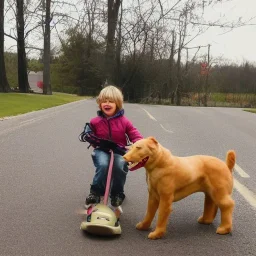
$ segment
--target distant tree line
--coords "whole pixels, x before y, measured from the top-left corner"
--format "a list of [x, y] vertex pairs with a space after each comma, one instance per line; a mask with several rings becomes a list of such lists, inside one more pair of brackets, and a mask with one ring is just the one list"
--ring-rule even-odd
[[[52, 61], [52, 79], [55, 90], [66, 91], [74, 90], [72, 92], [84, 95], [96, 95], [101, 88], [105, 78], [104, 71], [104, 45], [95, 41], [91, 42], [91, 51], [90, 58], [86, 59], [81, 57], [88, 47], [86, 36], [75, 30], [69, 31], [67, 40], [62, 45], [61, 54]], [[121, 61], [119, 77], [119, 85], [123, 90], [126, 99], [133, 101], [139, 101], [144, 98], [149, 97], [171, 98], [175, 90], [175, 86], [171, 87], [167, 84], [170, 78], [170, 60], [165, 58], [159, 59], [152, 59], [149, 51], [142, 56], [138, 53], [124, 55]], [[230, 63], [215, 64], [209, 71], [209, 92], [238, 93], [256, 93], [256, 67], [248, 62], [239, 65]], [[203, 85], [205, 77], [200, 74], [201, 68], [201, 62], [195, 61], [181, 64], [181, 69], [183, 88], [183, 93], [192, 92], [203, 92]], [[173, 79], [173, 85], [177, 84], [177, 61], [174, 61], [174, 66], [172, 71]], [[134, 64], [134, 59], [136, 59], [136, 67]]]
[[[194, 39], [213, 26], [231, 30], [238, 26], [246, 25], [239, 18], [237, 22], [229, 23], [223, 20], [212, 22], [205, 20], [204, 13], [205, 8], [214, 6], [222, 1], [209, 0], [201, 1], [194, 0], [144, 1], [130, 1], [129, 4], [120, 0], [99, 1], [93, 0], [75, 0], [70, 5], [67, 1], [40, 0], [23, 2], [23, 0], [6, 0], [7, 8], [14, 2], [16, 6], [16, 34], [14, 35], [3, 31], [3, 12], [4, 6], [0, 4], [0, 41], [3, 40], [3, 34], [10, 37], [17, 42], [17, 54], [5, 52], [5, 64], [0, 62], [1, 74], [7, 74], [6, 79], [1, 75], [0, 91], [10, 91], [10, 87], [17, 86], [21, 92], [28, 92], [27, 75], [30, 70], [44, 70], [44, 94], [51, 94], [51, 90], [88, 95], [96, 95], [105, 84], [114, 84], [122, 89], [126, 100], [133, 102], [148, 102], [152, 101], [160, 103], [168, 102], [179, 106], [184, 103], [191, 93], [197, 93], [203, 105], [207, 106], [208, 100], [212, 92], [256, 93], [256, 69], [254, 65], [246, 61], [241, 65], [233, 64], [223, 60], [211, 58], [210, 45], [201, 45], [190, 47]], [[29, 44], [29, 37], [40, 33], [43, 41], [43, 47]], [[50, 47], [50, 39], [53, 30], [61, 43], [59, 48]], [[39, 58], [34, 59], [28, 58], [26, 54], [31, 49], [40, 51]], [[74, 7], [77, 8], [78, 20], [63, 11]], [[202, 74], [201, 63], [206, 63], [207, 71]], [[58, 29], [58, 23], [65, 27], [60, 33]], [[0, 46], [0, 54], [3, 53], [3, 42]], [[59, 6], [64, 7], [57, 12]], [[25, 24], [27, 20], [31, 20], [29, 24]], [[17, 57], [17, 62], [12, 62]], [[79, 11], [76, 5], [80, 5]]]

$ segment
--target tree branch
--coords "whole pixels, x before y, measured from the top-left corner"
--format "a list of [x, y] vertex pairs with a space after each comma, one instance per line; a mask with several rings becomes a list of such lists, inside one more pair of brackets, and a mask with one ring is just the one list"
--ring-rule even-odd
[[41, 26], [41, 23], [38, 24], [34, 27], [27, 31], [24, 37], [24, 39], [25, 37], [26, 39], [29, 34], [31, 32], [35, 29]]
[[14, 37], [8, 34], [4, 33], [4, 35], [16, 41], [17, 41], [17, 38]]
[[45, 50], [42, 48], [40, 48], [32, 46], [27, 46], [24, 48], [29, 49], [31, 49], [41, 51]]

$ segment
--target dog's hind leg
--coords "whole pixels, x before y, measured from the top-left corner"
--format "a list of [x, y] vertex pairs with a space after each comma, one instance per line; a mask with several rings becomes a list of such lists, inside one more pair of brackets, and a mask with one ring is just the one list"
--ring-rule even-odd
[[163, 237], [163, 236], [166, 232], [166, 228], [168, 220], [168, 218], [172, 210], [172, 208], [173, 196], [162, 196], [160, 199], [158, 217], [155, 231], [151, 232], [148, 237], [150, 239], [158, 239]]
[[211, 224], [213, 221], [217, 213], [218, 207], [214, 202], [212, 198], [207, 194], [205, 193], [204, 210], [203, 214], [202, 216], [198, 218], [198, 223], [203, 224]]
[[215, 203], [219, 204], [218, 205], [220, 209], [221, 213], [221, 223], [219, 227], [217, 229], [216, 233], [221, 234], [227, 234], [231, 232], [232, 230], [232, 216], [235, 203], [234, 202], [230, 195], [225, 195], [222, 199]]
[[147, 211], [145, 216], [143, 220], [144, 221], [139, 222], [136, 226], [137, 229], [140, 230], [147, 230], [149, 229], [156, 212], [159, 205], [159, 200], [154, 196], [150, 193], [149, 192], [148, 202]]
[[232, 217], [234, 206], [235, 205], [234, 201], [231, 197], [231, 196], [226, 189], [226, 187], [224, 187], [222, 188], [216, 189], [212, 194], [212, 198], [216, 204], [220, 209], [221, 215], [221, 223], [219, 227], [217, 229], [216, 233], [221, 234], [227, 234], [231, 232], [232, 228]]

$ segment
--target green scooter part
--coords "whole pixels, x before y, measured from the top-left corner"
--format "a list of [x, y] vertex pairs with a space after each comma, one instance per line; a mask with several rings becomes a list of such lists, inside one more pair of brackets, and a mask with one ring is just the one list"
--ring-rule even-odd
[[93, 207], [91, 214], [87, 216], [87, 221], [82, 222], [80, 228], [83, 230], [87, 231], [88, 233], [105, 236], [112, 235], [116, 235], [121, 234], [122, 230], [118, 219], [114, 211], [107, 206], [107, 205], [102, 204], [98, 204]]

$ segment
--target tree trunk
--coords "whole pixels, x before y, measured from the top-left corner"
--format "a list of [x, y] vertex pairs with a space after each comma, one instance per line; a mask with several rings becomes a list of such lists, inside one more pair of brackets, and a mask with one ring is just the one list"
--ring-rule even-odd
[[105, 64], [106, 74], [108, 81], [109, 82], [113, 82], [113, 81], [115, 77], [114, 70], [115, 72], [115, 44], [114, 42], [118, 16], [119, 9], [121, 2], [121, 0], [108, 0], [108, 26], [107, 39], [107, 43], [105, 57]]
[[182, 82], [181, 65], [181, 50], [182, 52], [181, 44], [179, 44], [178, 54], [177, 65], [177, 79], [176, 96], [176, 105], [179, 106], [181, 105], [181, 98], [182, 86]]
[[208, 46], [208, 54], [207, 67], [207, 71], [205, 83], [205, 87], [204, 102], [204, 106], [207, 107], [208, 101], [208, 88], [209, 78], [210, 62], [210, 43]]
[[115, 84], [118, 86], [122, 85], [121, 84], [121, 59], [122, 41], [122, 16], [123, 12], [122, 7], [122, 2], [121, 4], [121, 10], [119, 22], [118, 29], [118, 34], [116, 50], [116, 68], [115, 72], [116, 72], [115, 80]]
[[0, 92], [9, 92], [10, 90], [6, 75], [5, 63], [4, 56], [4, 1], [0, 1]]
[[171, 104], [174, 104], [174, 86], [174, 62], [175, 64], [174, 57], [175, 53], [176, 37], [175, 31], [172, 31], [172, 41], [170, 59], [169, 77], [168, 86], [167, 85], [168, 90], [168, 94], [169, 96], [171, 92]]
[[50, 29], [50, 25], [51, 19], [50, 12], [51, 0], [46, 0], [46, 10], [45, 23], [44, 42], [44, 59], [43, 78], [43, 94], [53, 95], [52, 94], [52, 92], [50, 80], [50, 33], [51, 33]]
[[25, 48], [24, 27], [24, 0], [17, 0], [17, 18], [16, 22], [17, 26], [17, 37], [18, 37], [17, 41], [18, 61], [18, 80], [19, 88], [20, 92], [27, 93], [29, 92], [29, 87], [27, 69], [27, 62]]

